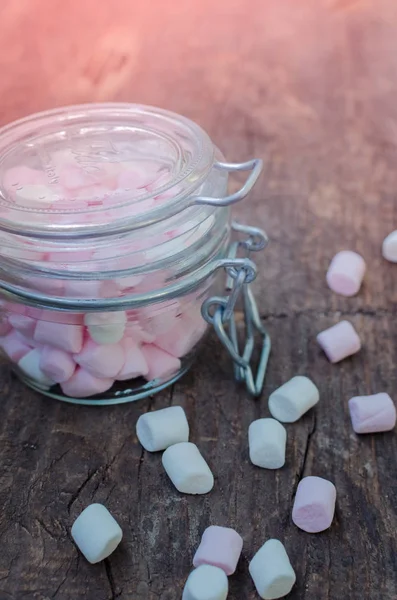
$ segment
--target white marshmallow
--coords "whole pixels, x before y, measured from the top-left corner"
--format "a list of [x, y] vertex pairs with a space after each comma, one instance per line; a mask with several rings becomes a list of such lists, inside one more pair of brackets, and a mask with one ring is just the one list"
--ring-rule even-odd
[[393, 263], [397, 263], [397, 229], [388, 235], [384, 240], [382, 246], [382, 254], [385, 259]]
[[249, 565], [249, 571], [259, 595], [263, 600], [273, 600], [281, 598], [288, 595], [296, 581], [296, 577], [283, 544], [278, 540], [274, 539], [270, 539], [260, 548], [251, 561]]
[[118, 546], [122, 538], [122, 531], [117, 522], [104, 505], [94, 503], [90, 505], [81, 513], [72, 526], [71, 533], [76, 544], [87, 560], [92, 564], [102, 561], [110, 555]]
[[118, 312], [87, 313], [84, 318], [84, 323], [87, 327], [91, 338], [98, 344], [109, 344], [118, 343], [123, 338], [127, 321], [126, 312], [120, 311]]
[[211, 565], [201, 565], [190, 574], [185, 585], [183, 593], [182, 600], [226, 600], [228, 593], [228, 578], [222, 569]]
[[189, 436], [189, 427], [185, 412], [181, 406], [172, 406], [167, 408], [147, 413], [140, 416], [137, 422], [136, 428], [137, 436], [141, 444], [147, 451], [154, 452], [164, 450], [170, 446], [182, 442], [188, 442]]
[[214, 483], [214, 477], [208, 465], [195, 444], [187, 442], [183, 442], [168, 447], [163, 454], [162, 458], [162, 462], [166, 472], [179, 492], [189, 494], [205, 494], [212, 490]]
[[51, 379], [46, 376], [41, 369], [40, 366], [41, 351], [38, 349], [33, 349], [21, 358], [18, 363], [18, 367], [30, 378], [36, 383], [45, 389], [49, 389], [54, 383]]
[[270, 469], [277, 469], [282, 467], [285, 463], [286, 442], [287, 436], [286, 429], [277, 420], [269, 418], [262, 418], [251, 423], [249, 427], [249, 447], [250, 459], [253, 464], [260, 467]]
[[311, 380], [303, 375], [294, 377], [272, 393], [269, 398], [269, 409], [273, 417], [279, 421], [288, 423], [296, 421], [319, 401], [319, 390]]

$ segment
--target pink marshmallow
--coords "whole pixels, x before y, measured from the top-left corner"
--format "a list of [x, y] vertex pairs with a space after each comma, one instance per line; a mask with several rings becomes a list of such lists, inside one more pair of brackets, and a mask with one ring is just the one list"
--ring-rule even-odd
[[80, 166], [76, 165], [66, 165], [60, 170], [59, 179], [60, 186], [61, 185], [68, 190], [74, 190], [94, 185], [96, 185], [98, 181], [97, 178], [93, 174], [87, 173]]
[[21, 341], [25, 344], [32, 348], [34, 348], [39, 345], [31, 336], [24, 334], [20, 331], [15, 330], [15, 334], [18, 338]]
[[88, 298], [93, 299], [101, 297], [100, 291], [102, 285], [102, 281], [96, 280], [64, 280], [64, 290], [65, 296], [76, 298]]
[[13, 331], [4, 337], [0, 338], [0, 346], [8, 357], [13, 361], [17, 362], [27, 354], [33, 347], [29, 345], [18, 336], [17, 332]]
[[139, 311], [140, 322], [143, 329], [157, 336], [164, 334], [173, 329], [177, 324], [177, 315], [180, 310], [179, 302], [174, 300], [172, 301], [166, 302], [156, 305], [144, 307]]
[[10, 324], [17, 330], [23, 334], [29, 337], [33, 336], [37, 321], [34, 319], [28, 316], [16, 314], [9, 314], [9, 320]]
[[204, 564], [215, 566], [222, 569], [228, 576], [235, 572], [241, 553], [243, 545], [243, 541], [240, 535], [233, 529], [225, 527], [215, 526], [210, 526], [204, 532], [199, 546], [193, 558], [193, 564], [196, 568]]
[[159, 348], [153, 345], [142, 345], [142, 352], [147, 362], [149, 370], [145, 377], [149, 381], [153, 379], [166, 379], [172, 376], [180, 369], [181, 363], [179, 359], [171, 355]]
[[353, 429], [358, 434], [372, 433], [392, 430], [395, 426], [396, 422], [396, 408], [390, 396], [386, 393], [379, 393], [374, 395], [353, 397], [349, 401], [349, 408]]
[[358, 352], [361, 347], [360, 339], [352, 324], [347, 321], [342, 321], [337, 324], [323, 331], [317, 335], [317, 341], [318, 343], [332, 363], [336, 363]]
[[31, 168], [24, 165], [13, 167], [4, 172], [3, 183], [6, 188], [11, 191], [16, 191], [26, 185], [34, 185], [47, 184], [47, 179], [45, 173]]
[[115, 378], [122, 369], [124, 364], [125, 357], [123, 348], [121, 344], [110, 344], [102, 345], [95, 343], [92, 339], [87, 339], [84, 344], [82, 350], [73, 357], [76, 363], [96, 377], [101, 378]]
[[145, 187], [148, 182], [148, 176], [144, 170], [133, 169], [124, 170], [120, 173], [118, 177], [118, 187], [123, 190], [128, 191], [133, 191], [138, 190]]
[[336, 489], [333, 483], [323, 478], [312, 476], [302, 478], [298, 486], [295, 498], [292, 514], [292, 519], [296, 526], [305, 531], [311, 533], [321, 532], [330, 527], [334, 516], [336, 497]]
[[28, 285], [29, 288], [35, 291], [39, 291], [52, 296], [62, 296], [64, 292], [64, 286], [63, 281], [53, 278], [47, 277], [29, 276], [24, 278], [24, 283]]
[[61, 382], [61, 388], [65, 395], [76, 398], [83, 398], [102, 393], [110, 389], [115, 381], [111, 378], [97, 378], [83, 368], [77, 368], [71, 378], [65, 382]]
[[133, 340], [129, 338], [124, 338], [121, 343], [124, 349], [125, 357], [124, 365], [121, 370], [117, 375], [116, 379], [122, 381], [145, 375], [147, 375], [149, 368], [146, 360], [139, 345]]
[[361, 286], [362, 281], [364, 277], [366, 266], [364, 259], [357, 253], [350, 251], [341, 251], [334, 256], [329, 267], [326, 277], [327, 282], [330, 289], [339, 294], [350, 297], [357, 294]]
[[44, 345], [49, 345], [64, 351], [66, 352], [77, 353], [81, 351], [83, 344], [83, 337], [84, 329], [82, 326], [70, 324], [42, 321], [38, 321], [34, 334], [34, 339], [38, 342]]
[[179, 358], [186, 355], [198, 342], [204, 334], [207, 328], [207, 324], [200, 314], [195, 320], [183, 314], [182, 317], [176, 321], [172, 330], [165, 334], [156, 337], [156, 345], [172, 355]]
[[40, 357], [39, 366], [42, 372], [50, 379], [54, 382], [59, 383], [67, 381], [73, 374], [76, 368], [76, 364], [71, 355], [61, 350], [47, 346], [43, 346]]
[[72, 313], [53, 310], [41, 309], [28, 308], [28, 316], [34, 318], [39, 321], [46, 321], [56, 323], [66, 324], [71, 325], [84, 325], [84, 315], [80, 313]]

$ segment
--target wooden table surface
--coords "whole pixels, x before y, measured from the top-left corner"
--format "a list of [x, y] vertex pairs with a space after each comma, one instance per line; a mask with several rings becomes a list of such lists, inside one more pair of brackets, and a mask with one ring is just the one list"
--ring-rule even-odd
[[[179, 600], [201, 532], [210, 524], [234, 526], [244, 537], [244, 551], [236, 574], [229, 579], [231, 600], [253, 600], [257, 596], [248, 572], [248, 561], [269, 536], [284, 541], [298, 578], [289, 600], [391, 600], [397, 598], [397, 433], [357, 436], [352, 432], [346, 403], [351, 396], [386, 391], [396, 398], [396, 333], [397, 267], [381, 259], [382, 238], [397, 226], [397, 3], [393, 0], [198, 0], [135, 2], [131, 0], [1, 0], [0, 9], [0, 118], [1, 124], [34, 111], [70, 103], [113, 100], [147, 103], [175, 110], [199, 122], [232, 161], [259, 156], [265, 160], [264, 173], [252, 196], [234, 211], [241, 221], [265, 227], [272, 241], [267, 251], [257, 258], [259, 277], [254, 286], [262, 316], [272, 336], [273, 348], [263, 396], [256, 401], [233, 382], [230, 363], [213, 335], [191, 372], [169, 390], [151, 399], [109, 408], [77, 407], [46, 399], [26, 389], [2, 364], [0, 415], [0, 600]], [[143, 453], [134, 433], [139, 414], [171, 405], [183, 405], [190, 419], [192, 440], [198, 444], [216, 476], [214, 492], [206, 496], [190, 497], [178, 494], [162, 470], [160, 456]], [[252, 419], [268, 416], [267, 399], [270, 392], [295, 374], [308, 374], [321, 389], [321, 403], [288, 430], [287, 465], [274, 473], [253, 467], [248, 461], [247, 430]], [[73, 519], [91, 502], [104, 502], [124, 528], [124, 541], [111, 558], [93, 567], [83, 559], [70, 538]], [[330, 530], [316, 536], [299, 531], [290, 520], [295, 489], [303, 474], [332, 479], [338, 490], [336, 517]], [[369, 268], [361, 294], [351, 300], [334, 295], [326, 288], [324, 274], [332, 254], [347, 247], [364, 255]], [[353, 322], [365, 344], [360, 354], [337, 365], [330, 365], [315, 343], [316, 333], [344, 317]]]

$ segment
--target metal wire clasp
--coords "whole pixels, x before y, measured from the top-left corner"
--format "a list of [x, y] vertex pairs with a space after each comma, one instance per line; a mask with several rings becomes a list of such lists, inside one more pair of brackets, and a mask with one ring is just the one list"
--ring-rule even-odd
[[261, 172], [263, 165], [263, 161], [260, 159], [252, 159], [248, 161], [240, 163], [234, 163], [218, 162], [214, 163], [214, 168], [230, 172], [241, 171], [248, 171], [250, 172], [245, 182], [237, 192], [223, 197], [216, 197], [198, 196], [192, 197], [194, 204], [202, 204], [216, 206], [229, 206], [238, 202], [245, 198], [249, 193], [255, 184]]
[[[209, 323], [213, 325], [218, 337], [231, 356], [234, 364], [234, 373], [237, 381], [245, 382], [248, 391], [255, 397], [260, 396], [263, 386], [271, 345], [270, 337], [261, 321], [257, 305], [249, 285], [252, 278], [252, 263], [249, 259], [250, 253], [262, 250], [266, 247], [268, 240], [266, 233], [260, 229], [233, 222], [232, 229], [238, 233], [247, 234], [247, 238], [234, 242], [230, 247], [226, 284], [226, 290], [231, 294], [222, 297], [214, 296], [207, 299], [202, 306], [202, 316]], [[245, 332], [245, 343], [242, 352], [240, 353], [234, 309], [240, 296], [243, 301]], [[259, 334], [262, 341], [260, 358], [255, 378], [251, 366], [251, 360], [255, 342], [255, 333]], [[247, 262], [242, 261], [238, 254], [243, 255]], [[233, 260], [237, 260], [234, 267]]]

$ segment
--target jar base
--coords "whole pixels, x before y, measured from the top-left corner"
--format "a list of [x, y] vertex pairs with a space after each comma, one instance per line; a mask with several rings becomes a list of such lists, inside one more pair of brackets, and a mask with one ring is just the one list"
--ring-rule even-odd
[[[117, 385], [112, 387], [108, 392], [85, 398], [75, 398], [69, 397], [63, 394], [59, 386], [54, 386], [50, 389], [46, 389], [37, 384], [31, 379], [22, 374], [20, 371], [14, 370], [17, 376], [22, 382], [35, 391], [41, 394], [54, 399], [73, 404], [91, 406], [101, 406], [121, 404], [135, 401], [143, 399], [163, 390], [171, 385], [181, 378], [189, 369], [193, 361], [190, 360], [182, 366], [180, 370], [171, 378], [164, 381], [154, 380], [143, 384], [135, 389], [125, 387], [125, 382], [123, 382], [123, 389], [118, 390]], [[61, 393], [56, 393], [54, 390], [59, 389]]]

